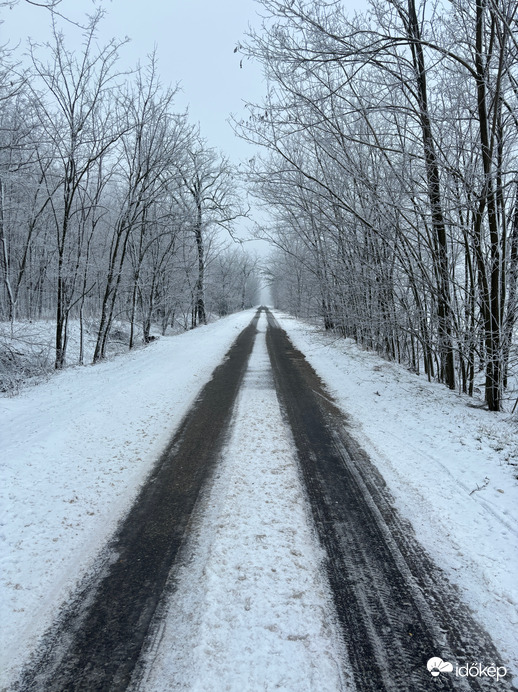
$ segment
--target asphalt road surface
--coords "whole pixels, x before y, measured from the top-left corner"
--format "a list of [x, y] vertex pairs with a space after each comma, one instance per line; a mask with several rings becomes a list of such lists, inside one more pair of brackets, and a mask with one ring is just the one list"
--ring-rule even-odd
[[[347, 422], [302, 354], [296, 349], [268, 311], [267, 345], [279, 400], [295, 441], [300, 469], [316, 530], [327, 557], [326, 568], [336, 611], [358, 691], [399, 691], [515, 689], [509, 679], [460, 678], [445, 674], [433, 678], [425, 665], [432, 656], [455, 661], [501, 661], [489, 637], [461, 603], [458, 594], [415, 539], [411, 528], [397, 513], [381, 476], [348, 432]], [[210, 479], [227, 436], [232, 411], [254, 342], [259, 313], [239, 336], [182, 423], [110, 544], [99, 558], [97, 569], [86, 579], [72, 605], [68, 607], [48, 635], [15, 688], [21, 692], [122, 691], [128, 687], [169, 576], [189, 534], [198, 498]]]

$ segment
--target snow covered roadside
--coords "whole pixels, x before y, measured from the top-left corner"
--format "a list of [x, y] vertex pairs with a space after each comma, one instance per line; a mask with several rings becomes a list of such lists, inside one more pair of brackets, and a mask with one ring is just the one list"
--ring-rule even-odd
[[0, 689], [4, 689], [41, 635], [57, 614], [59, 607], [85, 573], [127, 509], [160, 453], [201, 389], [238, 334], [252, 319], [254, 311], [246, 311], [178, 336], [165, 337], [148, 347], [94, 367], [71, 368], [55, 376], [48, 382], [27, 390], [15, 398], [0, 397], [2, 428], [0, 442], [0, 547], [1, 573], [0, 594], [2, 633], [0, 660]]
[[328, 584], [319, 569], [323, 554], [311, 527], [304, 493], [298, 476], [296, 454], [290, 431], [281, 417], [265, 342], [266, 319], [263, 313], [258, 325], [259, 331], [233, 416], [230, 441], [224, 450], [212, 486], [204, 499], [199, 521], [184, 557], [185, 562], [174, 577], [175, 588], [146, 659], [144, 675], [136, 689], [148, 692], [168, 692], [174, 689], [207, 692], [279, 689], [301, 692], [312, 690], [327, 692], [355, 689], [344, 680], [340, 669], [346, 658], [333, 618], [333, 606]]
[[500, 650], [503, 660], [496, 662], [518, 673], [518, 485], [514, 477], [517, 468], [508, 461], [518, 462], [518, 430], [506, 414], [494, 414], [468, 407], [469, 400], [375, 355], [361, 350], [351, 341], [323, 334], [315, 328], [286, 315], [275, 314], [296, 348], [303, 352], [349, 419], [352, 434], [370, 456], [384, 477], [402, 515], [410, 520], [421, 543], [460, 589], [462, 599], [469, 604]]

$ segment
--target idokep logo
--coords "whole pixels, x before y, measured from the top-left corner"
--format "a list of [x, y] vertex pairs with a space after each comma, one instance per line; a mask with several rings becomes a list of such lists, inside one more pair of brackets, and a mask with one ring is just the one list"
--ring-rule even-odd
[[454, 670], [453, 664], [443, 660], [439, 657], [431, 657], [427, 663], [427, 668], [433, 677], [437, 677], [442, 673], [448, 673], [455, 672], [455, 675], [462, 678], [475, 677], [481, 678], [486, 677], [495, 679], [498, 681], [507, 675], [507, 669], [503, 666], [497, 666], [493, 664], [488, 666], [484, 666], [480, 663], [468, 663], [464, 665], [456, 665]]

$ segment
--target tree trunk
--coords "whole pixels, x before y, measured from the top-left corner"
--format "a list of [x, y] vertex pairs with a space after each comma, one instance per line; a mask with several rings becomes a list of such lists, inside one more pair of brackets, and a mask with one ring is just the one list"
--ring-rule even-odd
[[439, 171], [429, 113], [425, 61], [414, 0], [408, 0], [409, 23], [408, 28], [412, 42], [411, 47], [416, 77], [419, 111], [426, 169], [427, 183], [436, 247], [433, 257], [438, 277], [437, 300], [438, 333], [441, 370], [441, 379], [451, 389], [455, 389], [455, 369], [452, 336], [449, 267], [447, 237], [442, 206]]
[[16, 315], [16, 302], [12, 288], [10, 278], [10, 270], [9, 255], [5, 233], [4, 220], [4, 185], [2, 180], [0, 177], [0, 238], [2, 246], [2, 251], [1, 253], [4, 282], [9, 301], [8, 318], [11, 324], [11, 337], [13, 333], [14, 322]]
[[132, 349], [134, 345], [134, 337], [135, 321], [136, 307], [138, 287], [138, 282], [139, 278], [137, 274], [134, 279], [132, 294], [131, 312], [130, 321], [130, 328], [129, 349]]
[[[478, 219], [479, 228], [476, 237], [479, 253], [479, 271], [484, 271], [484, 293], [482, 297], [484, 320], [486, 359], [486, 375], [485, 390], [486, 402], [490, 411], [500, 411], [501, 403], [503, 374], [501, 344], [501, 305], [500, 250], [497, 206], [493, 183], [493, 155], [490, 141], [487, 102], [486, 67], [483, 57], [483, 42], [485, 9], [483, 0], [476, 0], [476, 24], [475, 59], [478, 115], [484, 177], [484, 185], [480, 200]], [[490, 247], [490, 256], [489, 277], [485, 271], [485, 264], [482, 259], [481, 236], [483, 211], [487, 206]], [[493, 95], [494, 109], [498, 108], [499, 94]]]
[[509, 360], [514, 327], [518, 318], [518, 184], [517, 182], [515, 203], [510, 240], [509, 265], [508, 278], [507, 312], [504, 324], [503, 345], [503, 365], [504, 369], [503, 378], [503, 386], [507, 388]]
[[63, 369], [65, 361], [65, 342], [64, 338], [65, 320], [65, 289], [63, 275], [63, 255], [60, 250], [58, 261], [57, 297], [56, 314], [55, 349], [55, 369]]
[[193, 327], [200, 323], [207, 324], [205, 307], [204, 292], [205, 258], [204, 260], [204, 247], [202, 229], [202, 215], [200, 202], [197, 207], [197, 217], [195, 229], [195, 236], [198, 259], [198, 276], [195, 288], [195, 301], [193, 319]]

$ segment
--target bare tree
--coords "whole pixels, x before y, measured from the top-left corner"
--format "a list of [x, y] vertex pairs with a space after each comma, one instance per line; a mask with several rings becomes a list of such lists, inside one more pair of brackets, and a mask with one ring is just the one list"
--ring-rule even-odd
[[[38, 112], [41, 126], [51, 149], [50, 154], [54, 159], [52, 167], [42, 167], [47, 185], [55, 225], [58, 260], [57, 273], [55, 368], [62, 368], [65, 362], [69, 311], [77, 299], [75, 292], [77, 277], [75, 272], [70, 276], [65, 265], [77, 209], [76, 204], [79, 192], [89, 172], [108, 152], [122, 134], [113, 117], [112, 102], [118, 76], [115, 67], [120, 43], [113, 41], [99, 50], [95, 44], [95, 33], [103, 13], [98, 12], [92, 18], [86, 31], [81, 55], [77, 55], [65, 45], [64, 37], [53, 19], [53, 43], [46, 46], [50, 53], [50, 59], [43, 61], [38, 56], [37, 46], [30, 46], [36, 80], [33, 89], [39, 100]], [[54, 192], [56, 177], [59, 181], [59, 191]]]
[[133, 233], [139, 234], [139, 239], [133, 278], [133, 302], [137, 293], [140, 267], [144, 256], [149, 228], [148, 220], [153, 206], [171, 185], [179, 163], [185, 156], [185, 151], [191, 135], [184, 115], [175, 115], [171, 110], [175, 94], [174, 90], [161, 91], [156, 70], [156, 59], [152, 56], [146, 71], [138, 70], [135, 83], [119, 103], [119, 109], [127, 115], [127, 130], [121, 140], [118, 168], [118, 181], [114, 201], [118, 211], [113, 227], [109, 253], [108, 271], [106, 275], [94, 362], [104, 358], [108, 338], [115, 314], [116, 301], [124, 270], [130, 238]]
[[246, 251], [242, 246], [228, 248], [219, 253], [212, 262], [209, 273], [208, 280], [211, 296], [211, 304], [220, 316], [251, 307], [257, 302], [258, 298], [260, 263], [257, 256]]
[[232, 235], [234, 221], [246, 213], [239, 202], [236, 192], [236, 176], [228, 160], [224, 157], [220, 157], [213, 149], [209, 148], [199, 135], [195, 139], [187, 161], [181, 172], [187, 193], [185, 204], [192, 209], [192, 230], [196, 246], [198, 262], [198, 270], [192, 314], [191, 326], [195, 327], [198, 323], [206, 323], [207, 317], [205, 303], [205, 236], [214, 226], [224, 229]]

